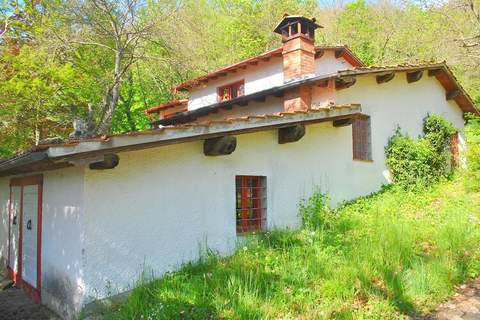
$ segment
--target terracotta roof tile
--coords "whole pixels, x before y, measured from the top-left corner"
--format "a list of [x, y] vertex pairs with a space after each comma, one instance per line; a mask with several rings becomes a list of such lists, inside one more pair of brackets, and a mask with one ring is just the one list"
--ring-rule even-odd
[[[282, 54], [283, 48], [281, 47], [263, 53], [257, 56], [249, 58], [239, 62], [213, 71], [207, 74], [184, 82], [174, 87], [172, 91], [178, 91], [195, 87], [202, 83], [215, 78], [222, 74], [232, 72], [258, 62], [265, 61], [273, 57], [280, 57]], [[337, 46], [316, 46], [315, 48], [317, 52], [321, 52], [323, 50], [339, 50], [343, 51], [343, 57], [350, 63], [354, 66], [364, 66], [364, 63], [346, 46], [341, 45]]]

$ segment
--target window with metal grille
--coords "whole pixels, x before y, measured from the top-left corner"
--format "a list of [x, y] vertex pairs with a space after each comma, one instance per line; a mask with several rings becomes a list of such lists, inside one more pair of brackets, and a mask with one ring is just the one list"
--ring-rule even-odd
[[260, 176], [236, 176], [236, 223], [237, 233], [243, 233], [257, 231], [261, 230], [265, 226], [266, 216], [266, 177]]
[[372, 161], [371, 132], [371, 128], [370, 117], [361, 117], [363, 118], [358, 118], [353, 121], [352, 126], [353, 153], [353, 160], [361, 160]]
[[218, 88], [218, 98], [219, 102], [230, 100], [244, 95], [244, 80], [243, 80], [224, 86]]

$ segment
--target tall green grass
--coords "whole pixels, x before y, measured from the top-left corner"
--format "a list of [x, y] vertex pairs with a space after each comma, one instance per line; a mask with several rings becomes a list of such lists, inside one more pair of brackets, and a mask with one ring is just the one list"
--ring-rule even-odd
[[230, 258], [220, 258], [214, 254], [207, 255], [199, 262], [186, 265], [179, 272], [168, 274], [161, 279], [148, 283], [141, 282], [125, 303], [110, 308], [105, 315], [105, 319], [320, 319], [325, 318], [348, 319], [394, 319], [426, 312], [453, 292], [454, 286], [480, 274], [480, 193], [464, 191], [463, 175], [449, 181], [445, 181], [428, 189], [404, 190], [392, 186], [374, 195], [360, 199], [334, 210], [329, 207], [326, 196], [317, 194], [301, 204], [300, 209], [306, 227], [298, 231], [275, 231], [253, 237]]

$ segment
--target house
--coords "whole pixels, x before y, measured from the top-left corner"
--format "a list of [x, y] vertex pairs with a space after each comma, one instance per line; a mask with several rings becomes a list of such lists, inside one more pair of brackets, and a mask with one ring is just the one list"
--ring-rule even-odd
[[320, 27], [314, 20], [299, 16], [286, 16], [274, 30], [282, 37], [284, 46], [175, 86], [174, 91], [187, 91], [188, 99], [172, 101], [147, 110], [152, 122], [152, 130], [69, 141], [65, 143], [36, 146], [31, 150], [0, 162], [0, 254], [11, 278], [29, 293], [34, 301], [46, 304], [65, 318], [72, 318], [89, 302], [130, 289], [142, 271], [153, 271], [157, 276], [198, 258], [202, 251], [209, 248], [225, 255], [233, 252], [239, 238], [251, 232], [279, 228], [298, 228], [301, 222], [297, 206], [300, 200], [309, 197], [316, 188], [329, 193], [335, 203], [372, 193], [390, 180], [385, 162], [384, 148], [398, 126], [412, 137], [422, 133], [422, 121], [428, 113], [440, 114], [459, 128], [458, 147], [463, 148], [463, 115], [467, 112], [478, 113], [471, 99], [444, 63], [372, 67], [368, 67], [346, 47], [314, 46], [315, 33]]

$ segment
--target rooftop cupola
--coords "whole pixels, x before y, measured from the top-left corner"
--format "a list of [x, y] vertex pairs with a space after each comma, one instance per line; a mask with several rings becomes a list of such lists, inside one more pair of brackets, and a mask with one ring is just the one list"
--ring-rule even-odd
[[[282, 35], [283, 48], [282, 52], [283, 58], [283, 67], [284, 83], [310, 77], [315, 75], [315, 30], [322, 27], [316, 23], [314, 18], [310, 19], [302, 16], [291, 16], [286, 14], [274, 30], [274, 32]], [[311, 105], [312, 88], [306, 85], [287, 91], [284, 97], [284, 109], [287, 111], [294, 111], [307, 110]]]
[[283, 20], [278, 24], [274, 30], [274, 32], [282, 35], [282, 41], [285, 42], [290, 40], [294, 38], [302, 37], [307, 39], [313, 42], [315, 41], [315, 30], [318, 28], [322, 28], [322, 26], [318, 25], [315, 18], [310, 19], [303, 16], [295, 15], [291, 15], [285, 14]]

